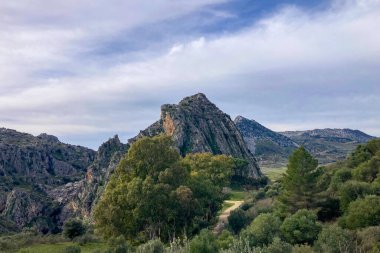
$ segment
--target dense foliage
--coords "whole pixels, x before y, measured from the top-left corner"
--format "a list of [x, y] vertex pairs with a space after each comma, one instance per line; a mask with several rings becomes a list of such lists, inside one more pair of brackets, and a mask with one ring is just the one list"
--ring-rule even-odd
[[[210, 154], [194, 154], [182, 159], [173, 147], [169, 138], [162, 136], [152, 138], [144, 138], [134, 144], [113, 175], [104, 195], [96, 209], [95, 218], [97, 231], [106, 238], [110, 238], [107, 250], [96, 252], [180, 253], [322, 253], [380, 253], [380, 167], [378, 162], [380, 157], [380, 140], [374, 140], [365, 145], [360, 146], [345, 161], [319, 168], [315, 159], [302, 147], [296, 150], [290, 158], [285, 176], [280, 180], [255, 191], [246, 192], [245, 203], [228, 217], [229, 225], [219, 234], [212, 230], [215, 224], [215, 218], [223, 200], [222, 188], [227, 185], [237, 160], [224, 156], [214, 156]], [[0, 238], [0, 249], [15, 249], [14, 238]], [[79, 241], [86, 241], [83, 235]]]
[[222, 202], [221, 188], [227, 185], [233, 166], [233, 158], [222, 155], [214, 156], [210, 154], [192, 154], [182, 159], [173, 145], [170, 137], [159, 136], [151, 138], [142, 138], [132, 145], [126, 157], [121, 162], [109, 182], [106, 190], [95, 210], [94, 216], [97, 230], [101, 235], [107, 238], [123, 235], [129, 240], [138, 241], [144, 241], [155, 238], [160, 238], [166, 242], [184, 234], [191, 235], [212, 223]]
[[64, 225], [63, 231], [63, 235], [70, 239], [74, 239], [73, 238], [83, 235], [84, 233], [85, 235], [86, 229], [84, 225], [80, 220], [74, 219], [69, 219]]

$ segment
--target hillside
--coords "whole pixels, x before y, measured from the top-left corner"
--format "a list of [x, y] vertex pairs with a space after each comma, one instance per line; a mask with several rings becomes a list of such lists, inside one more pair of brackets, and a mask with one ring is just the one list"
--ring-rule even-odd
[[14, 231], [26, 226], [33, 226], [38, 230], [44, 233], [57, 231], [65, 220], [70, 217], [90, 212], [93, 203], [98, 197], [100, 193], [99, 185], [91, 183], [103, 181], [109, 171], [117, 165], [121, 156], [114, 157], [115, 152], [126, 151], [126, 146], [120, 143], [117, 136], [102, 145], [97, 152], [87, 148], [62, 143], [54, 136], [43, 134], [36, 136], [7, 129], [1, 127], [0, 132], [0, 232]]
[[319, 129], [303, 131], [292, 131], [280, 132], [301, 146], [302, 144], [314, 157], [318, 159], [319, 163], [324, 164], [330, 163], [345, 159], [349, 153], [355, 150], [357, 146], [375, 138], [375, 137], [369, 135], [358, 130], [346, 129], [332, 129], [329, 128], [325, 129]]
[[344, 129], [320, 129], [301, 131], [297, 131], [275, 132], [258, 123], [254, 120], [249, 120], [239, 115], [235, 120], [235, 124], [241, 133], [250, 150], [256, 157], [260, 166], [267, 168], [278, 167], [282, 167], [286, 165], [289, 156], [293, 150], [300, 146], [304, 146], [313, 156], [317, 158], [320, 164], [325, 164], [343, 160], [360, 144], [366, 143], [370, 140], [376, 138], [358, 130]]
[[256, 157], [260, 165], [265, 167], [269, 166], [286, 164], [287, 158], [292, 152], [299, 145], [289, 138], [281, 134], [275, 132], [265, 127], [254, 120], [250, 120], [245, 118], [241, 116], [237, 116], [234, 121], [237, 127], [241, 133], [247, 145], [250, 150]]

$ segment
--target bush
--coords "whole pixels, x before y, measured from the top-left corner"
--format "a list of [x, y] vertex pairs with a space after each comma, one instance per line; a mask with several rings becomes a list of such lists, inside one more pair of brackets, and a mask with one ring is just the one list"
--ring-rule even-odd
[[377, 226], [373, 227], [369, 227], [359, 231], [357, 234], [360, 245], [360, 252], [380, 252], [380, 226]]
[[205, 229], [200, 232], [200, 234], [196, 236], [191, 240], [190, 245], [190, 253], [213, 253], [218, 252], [218, 250], [214, 236], [207, 230]]
[[380, 171], [380, 158], [378, 157], [373, 157], [372, 159], [359, 165], [359, 166], [352, 171], [352, 173], [355, 179], [360, 180], [358, 181], [373, 182], [376, 178], [377, 176]]
[[186, 238], [182, 240], [177, 238], [178, 239], [174, 239], [171, 243], [170, 241], [169, 247], [166, 248], [165, 253], [189, 253], [190, 249], [189, 248], [189, 242]]
[[84, 244], [94, 243], [99, 241], [94, 235], [90, 234], [84, 234], [84, 235], [76, 237], [74, 240], [76, 242], [80, 245], [86, 245]]
[[82, 235], [85, 234], [86, 230], [85, 226], [83, 224], [80, 220], [74, 219], [70, 219], [64, 224], [63, 233], [64, 236], [70, 239], [72, 239], [74, 238]]
[[354, 237], [350, 231], [341, 228], [335, 225], [331, 225], [333, 226], [324, 227], [318, 237], [316, 244], [316, 248], [319, 252], [326, 253], [331, 253], [350, 252], [353, 250], [354, 244], [353, 246]]
[[311, 245], [317, 237], [321, 228], [317, 221], [317, 216], [311, 211], [305, 209], [301, 209], [294, 214], [286, 218], [281, 226], [281, 230], [286, 240], [292, 244], [304, 244], [306, 243]]
[[19, 246], [15, 241], [10, 238], [0, 238], [0, 252], [4, 252], [11, 251], [15, 250], [19, 248]]
[[216, 241], [219, 249], [226, 249], [230, 247], [230, 245], [232, 245], [234, 238], [232, 234], [227, 230], [223, 230], [223, 231], [219, 236]]
[[243, 228], [247, 225], [248, 219], [246, 216], [244, 211], [240, 209], [239, 209], [232, 211], [228, 219], [228, 223], [232, 231], [236, 234], [238, 234], [242, 228]]
[[260, 214], [251, 224], [247, 229], [242, 232], [242, 237], [247, 240], [251, 246], [260, 246], [270, 244], [276, 236], [279, 236], [281, 223], [280, 219], [272, 214]]
[[266, 194], [264, 190], [260, 189], [255, 195], [255, 199], [258, 200], [264, 199], [266, 196]]
[[81, 248], [78, 246], [69, 246], [65, 247], [62, 251], [62, 253], [81, 253]]
[[128, 251], [128, 247], [127, 242], [124, 236], [120, 236], [118, 237], [109, 239], [108, 243], [110, 248], [107, 252], [108, 253], [125, 253]]
[[136, 253], [163, 253], [164, 251], [164, 246], [162, 242], [158, 239], [154, 240], [151, 240], [141, 245], [136, 249]]
[[307, 245], [297, 245], [293, 247], [292, 253], [315, 253], [311, 246]]
[[348, 181], [342, 185], [339, 190], [340, 202], [341, 210], [345, 211], [348, 207], [351, 202], [366, 195], [369, 195], [372, 191], [371, 192], [371, 187], [369, 183], [353, 181]]
[[263, 253], [291, 253], [292, 251], [292, 246], [288, 243], [281, 241], [281, 239], [277, 237], [275, 238], [274, 238], [272, 243], [263, 249]]
[[342, 168], [342, 169], [337, 170], [332, 177], [330, 187], [331, 185], [332, 190], [337, 191], [342, 184], [352, 178], [351, 169], [346, 168]]
[[351, 203], [350, 204], [347, 211], [343, 217], [339, 221], [342, 226], [352, 229], [361, 228], [372, 226], [380, 225], [380, 196], [369, 195], [363, 199], [359, 199]]

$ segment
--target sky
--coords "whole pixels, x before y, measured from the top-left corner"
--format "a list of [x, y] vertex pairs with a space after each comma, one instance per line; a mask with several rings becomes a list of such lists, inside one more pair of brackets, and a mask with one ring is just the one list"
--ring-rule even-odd
[[255, 120], [276, 131], [324, 128], [347, 128], [358, 129], [375, 136], [380, 136], [380, 0], [203, 0], [36, 0], [0, 1], [0, 126], [34, 134], [46, 133], [56, 135], [63, 142], [95, 148], [117, 133], [123, 143], [160, 118], [160, 105], [168, 103], [177, 103], [184, 97], [202, 92], [222, 110], [233, 118], [239, 115]]

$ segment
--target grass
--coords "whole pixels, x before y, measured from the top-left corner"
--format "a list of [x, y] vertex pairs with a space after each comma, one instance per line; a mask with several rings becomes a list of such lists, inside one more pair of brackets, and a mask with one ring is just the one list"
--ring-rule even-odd
[[222, 209], [219, 211], [222, 213], [227, 209], [232, 206], [233, 206], [233, 203], [223, 202]]
[[284, 174], [286, 170], [286, 167], [264, 167], [263, 166], [262, 171], [271, 181], [275, 181], [279, 180], [282, 176], [283, 172]]
[[81, 247], [81, 253], [91, 253], [97, 249], [101, 250], [105, 250], [107, 248], [107, 244], [103, 243], [91, 243], [80, 246], [79, 244], [71, 242], [64, 242], [66, 243], [48, 244], [39, 244], [24, 248], [22, 248], [17, 252], [20, 253], [61, 253], [64, 248], [68, 246], [70, 246], [77, 245]]
[[232, 190], [230, 194], [229, 195], [228, 201], [229, 200], [244, 200], [248, 192], [241, 190]]

